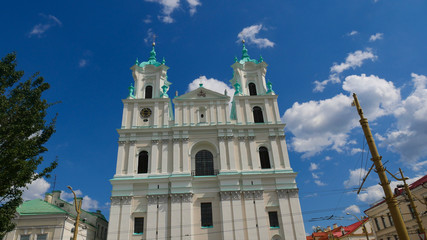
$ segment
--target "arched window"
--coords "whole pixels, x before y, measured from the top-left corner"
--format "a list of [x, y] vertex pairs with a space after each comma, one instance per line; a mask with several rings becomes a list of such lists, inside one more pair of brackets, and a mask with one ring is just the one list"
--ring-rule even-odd
[[196, 176], [215, 175], [214, 172], [214, 168], [213, 157], [212, 153], [206, 150], [200, 150], [195, 156], [195, 174]]
[[139, 153], [138, 164], [138, 173], [148, 173], [148, 152], [146, 151], [142, 151]]
[[153, 89], [152, 86], [146, 86], [145, 91], [145, 98], [147, 99], [151, 99], [152, 97], [152, 93]]
[[257, 123], [264, 123], [263, 115], [262, 110], [260, 107], [256, 106], [253, 109], [254, 122]]
[[248, 85], [249, 89], [249, 92], [250, 96], [257, 95], [256, 86], [254, 83], [249, 83]]
[[259, 150], [259, 154], [261, 166], [262, 169], [267, 169], [271, 168], [269, 156], [268, 151], [269, 150], [265, 147], [260, 147]]

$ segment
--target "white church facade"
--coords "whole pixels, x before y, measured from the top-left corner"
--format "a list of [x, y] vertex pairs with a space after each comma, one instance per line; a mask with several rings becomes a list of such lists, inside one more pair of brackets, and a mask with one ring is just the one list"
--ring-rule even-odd
[[171, 84], [167, 77], [168, 67], [162, 62], [157, 62], [154, 45], [147, 62], [137, 62], [131, 69], [135, 81], [128, 98], [123, 100], [122, 127], [118, 129], [119, 139], [116, 173], [111, 181], [112, 191], [108, 240], [127, 240], [178, 239], [182, 240], [217, 239], [234, 240], [247, 239], [302, 240], [306, 238], [296, 182], [296, 174], [290, 166], [284, 131], [285, 124], [281, 122], [276, 95], [265, 79], [267, 64], [262, 60], [251, 59], [244, 45], [241, 60], [236, 59], [232, 66], [234, 74], [230, 81], [235, 89], [234, 97], [208, 90], [201, 83], [199, 88], [180, 96], [168, 97], [167, 90]]

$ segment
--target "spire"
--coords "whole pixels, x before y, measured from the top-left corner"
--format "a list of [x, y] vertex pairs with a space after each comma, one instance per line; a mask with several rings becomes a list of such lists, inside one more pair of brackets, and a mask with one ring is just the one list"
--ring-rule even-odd
[[149, 61], [143, 62], [138, 62], [137, 60], [136, 64], [140, 67], [143, 67], [147, 65], [153, 65], [157, 67], [165, 63], [164, 59], [162, 63], [161, 63], [157, 61], [156, 56], [155, 46], [155, 42], [153, 42], [152, 45], [152, 50], [150, 52], [150, 56], [148, 60]]
[[248, 56], [248, 51], [245, 46], [245, 40], [242, 40], [243, 47], [242, 50], [242, 60], [250, 59], [249, 54]]
[[156, 57], [155, 46], [155, 42], [153, 42], [152, 45], [152, 49], [150, 53], [149, 61], [156, 61]]

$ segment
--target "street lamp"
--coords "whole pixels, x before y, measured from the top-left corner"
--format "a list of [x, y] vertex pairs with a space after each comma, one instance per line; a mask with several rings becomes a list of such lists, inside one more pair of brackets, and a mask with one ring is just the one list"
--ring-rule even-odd
[[67, 188], [71, 190], [74, 196], [74, 201], [75, 209], [77, 213], [77, 215], [75, 223], [74, 233], [73, 240], [77, 240], [78, 230], [79, 222], [80, 218], [81, 208], [82, 201], [79, 201], [79, 205], [77, 207], [77, 198], [76, 194], [73, 190], [71, 186], [67, 186]]
[[366, 236], [366, 239], [369, 240], [369, 238], [367, 230], [365, 226], [365, 222], [361, 221], [357, 216], [347, 212], [346, 214], [349, 215], [354, 216], [358, 221], [362, 223], [362, 226]]

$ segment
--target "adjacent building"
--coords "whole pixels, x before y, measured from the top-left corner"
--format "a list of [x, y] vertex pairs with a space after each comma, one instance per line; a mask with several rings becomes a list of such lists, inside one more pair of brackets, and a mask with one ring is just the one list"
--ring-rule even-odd
[[[379, 240], [398, 240], [398, 235], [394, 226], [393, 221], [385, 201], [384, 200], [364, 211], [369, 217], [377, 238]], [[408, 231], [409, 236], [411, 240], [417, 240], [422, 239], [418, 234], [418, 225], [416, 221], [415, 212], [411, 206], [408, 198], [403, 189], [395, 189], [395, 195], [399, 208]], [[427, 175], [426, 175], [408, 186], [414, 198], [414, 201], [416, 208], [423, 223], [424, 229], [427, 228]]]
[[369, 240], [376, 240], [375, 235], [368, 218], [363, 218], [362, 220], [352, 224], [348, 226], [339, 226], [335, 224], [332, 229], [329, 226], [325, 229], [318, 228], [317, 230], [310, 235], [306, 237], [306, 240]]
[[[75, 226], [76, 214], [74, 205], [60, 199], [61, 191], [55, 191], [50, 194], [46, 194], [45, 200], [38, 199], [26, 201], [17, 208], [17, 212], [14, 221], [16, 225], [14, 230], [6, 234], [3, 240], [72, 240]], [[106, 219], [100, 211], [89, 212], [82, 209], [78, 233], [78, 240], [107, 240], [107, 235], [108, 223]], [[80, 197], [78, 200], [83, 201]]]
[[[165, 61], [157, 61], [154, 45], [147, 62], [137, 62], [131, 67], [134, 83], [130, 88], [129, 98], [123, 100], [123, 112], [121, 128], [117, 130], [119, 135], [116, 173], [111, 181], [112, 191], [108, 240], [175, 239], [275, 239], [297, 240], [306, 239], [298, 194], [298, 190], [295, 180], [297, 173], [291, 168], [284, 133], [285, 124], [281, 121], [276, 94], [272, 89], [272, 84], [266, 81], [267, 64], [261, 59], [251, 59], [244, 44], [241, 57], [232, 64], [233, 77], [230, 81], [235, 90], [234, 96], [209, 90], [201, 84], [196, 90], [171, 98], [167, 93], [171, 84], [168, 78]], [[178, 81], [185, 84], [184, 79]]]

